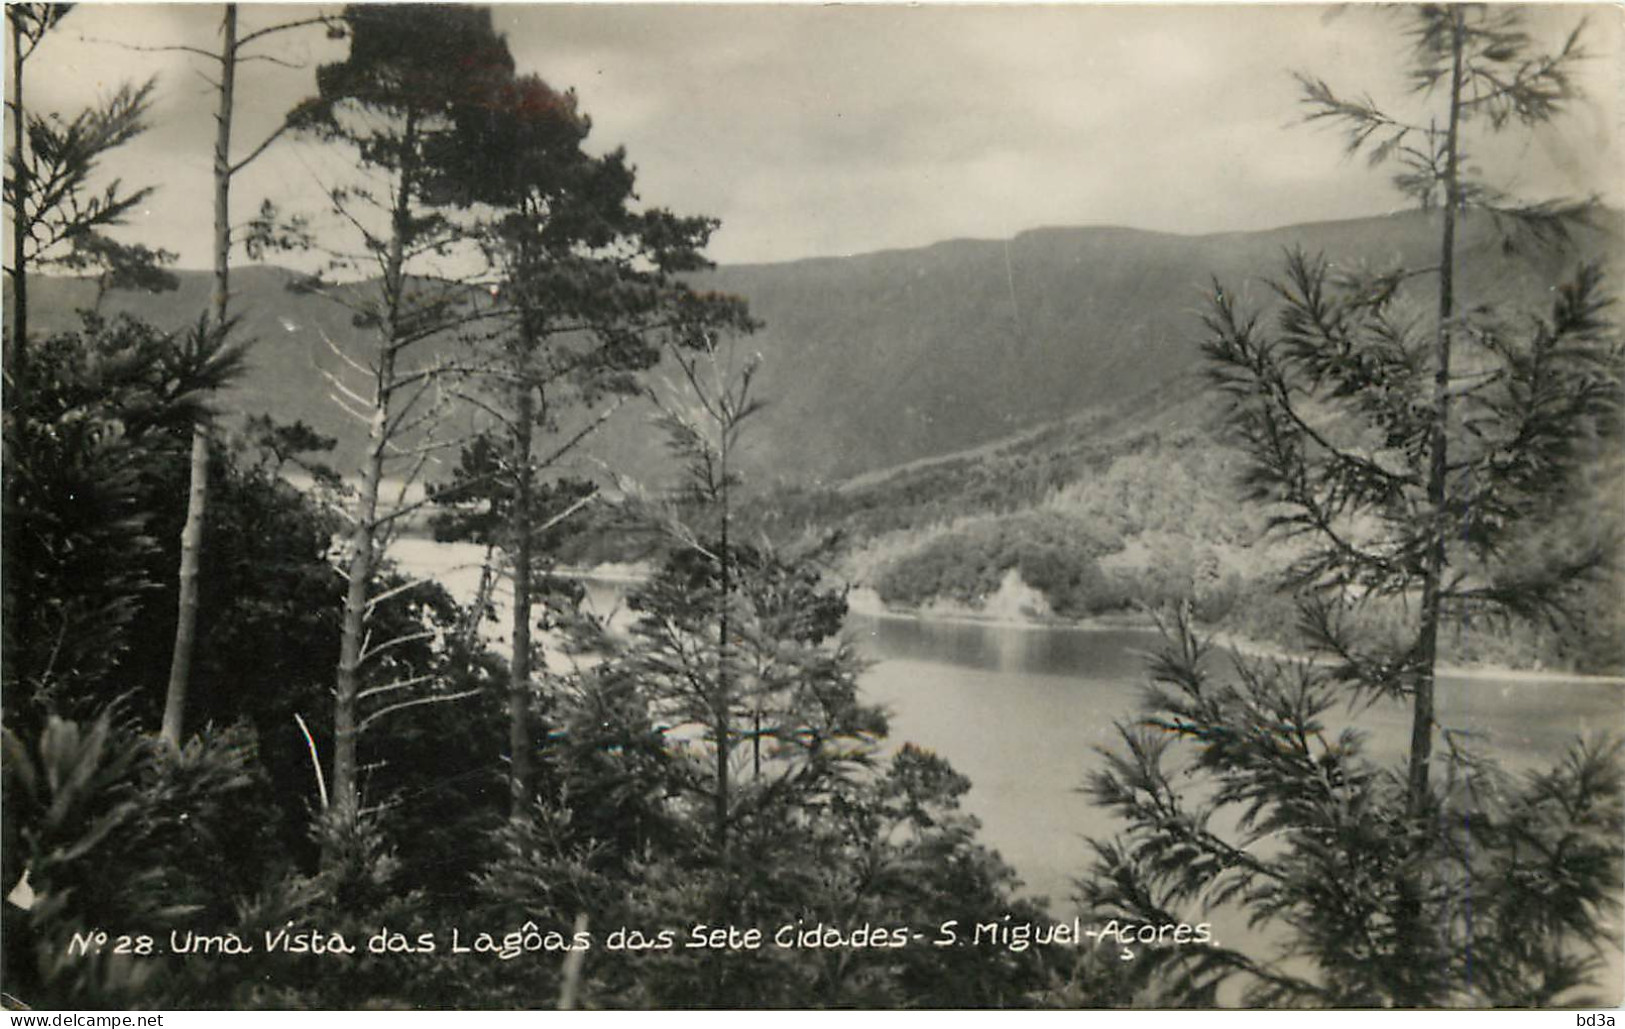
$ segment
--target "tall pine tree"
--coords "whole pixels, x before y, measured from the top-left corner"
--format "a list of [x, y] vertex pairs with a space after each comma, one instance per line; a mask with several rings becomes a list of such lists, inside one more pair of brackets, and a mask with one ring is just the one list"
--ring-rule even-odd
[[593, 498], [589, 490], [555, 505], [561, 493], [543, 481], [620, 403], [642, 389], [637, 373], [658, 361], [660, 337], [700, 326], [746, 327], [744, 305], [729, 298], [697, 295], [678, 276], [709, 266], [700, 253], [716, 223], [636, 206], [634, 173], [621, 150], [594, 157], [583, 148], [591, 122], [578, 111], [574, 93], [557, 91], [536, 76], [505, 82], [463, 105], [454, 119], [461, 132], [447, 138], [447, 159], [467, 161], [467, 173], [458, 177], [470, 196], [495, 212], [480, 225], [480, 243], [492, 267], [496, 312], [469, 335], [473, 354], [457, 392], [487, 416], [491, 426], [465, 454], [462, 479], [438, 497], [456, 505], [478, 500], [499, 516], [500, 528], [483, 539], [501, 548], [512, 570], [510, 761], [513, 814], [519, 818], [531, 808], [532, 611], [540, 543], [546, 532]]
[[[1434, 700], [1441, 626], [1452, 620], [1559, 617], [1572, 612], [1576, 587], [1611, 559], [1608, 544], [1560, 521], [1599, 443], [1620, 431], [1621, 353], [1598, 268], [1584, 267], [1558, 286], [1543, 317], [1460, 296], [1458, 227], [1474, 211], [1502, 226], [1507, 260], [1525, 260], [1528, 247], [1561, 247], [1584, 205], [1516, 200], [1468, 170], [1468, 131], [1548, 122], [1573, 98], [1572, 67], [1581, 56], [1579, 28], [1542, 53], [1515, 6], [1427, 5], [1384, 13], [1410, 20], [1414, 86], [1441, 106], [1435, 118], [1408, 121], [1302, 76], [1309, 117], [1345, 126], [1351, 150], [1400, 164], [1395, 185], [1436, 214], [1439, 260], [1432, 267], [1337, 274], [1327, 258], [1291, 253], [1270, 316], [1242, 312], [1229, 289], [1215, 287], [1204, 346], [1213, 382], [1229, 398], [1228, 429], [1250, 460], [1244, 481], [1254, 502], [1269, 506], [1271, 531], [1296, 545], [1286, 585], [1301, 594], [1304, 634], [1320, 663], [1291, 667], [1238, 660], [1234, 683], [1218, 677], [1183, 621], [1173, 628], [1175, 647], [1157, 663], [1148, 719], [1123, 731], [1125, 748], [1088, 788], [1129, 822], [1126, 840], [1102, 846], [1084, 897], [1101, 913], [1151, 919], [1197, 901], [1238, 905], [1253, 921], [1277, 926], [1283, 962], [1237, 947], [1161, 956], [1168, 989], [1186, 998], [1233, 974], [1249, 982], [1254, 1002], [1402, 1006], [1555, 1004], [1587, 981], [1619, 888], [1620, 765], [1617, 745], [1577, 745], [1553, 772], [1519, 785], [1439, 723]], [[1366, 756], [1359, 732], [1331, 733], [1328, 712], [1351, 692], [1372, 703], [1406, 702], [1411, 714], [1406, 770], [1395, 776]], [[1362, 612], [1381, 604], [1409, 614], [1401, 632], [1380, 638], [1362, 627]], [[1178, 785], [1176, 755], [1183, 754], [1206, 785]], [[1436, 740], [1448, 743], [1443, 782], [1434, 773]], [[1537, 943], [1518, 922], [1546, 927]]]
[[[447, 144], [456, 132], [455, 116], [513, 75], [513, 61], [486, 8], [439, 5], [354, 5], [342, 14], [351, 42], [348, 58], [318, 69], [318, 95], [292, 112], [295, 129], [351, 150], [372, 181], [329, 189], [335, 211], [362, 236], [360, 252], [334, 259], [350, 270], [362, 269], [378, 276], [363, 287], [331, 287], [315, 281], [306, 286], [350, 307], [358, 324], [371, 330], [372, 346], [361, 356], [340, 355], [365, 384], [352, 389], [335, 375], [333, 382], [340, 404], [369, 429], [349, 549], [341, 650], [336, 671], [332, 805], [339, 825], [354, 825], [359, 813], [358, 736], [385, 708], [362, 715], [364, 665], [392, 641], [369, 641], [365, 622], [382, 595], [373, 594], [374, 575], [388, 531], [402, 511], [381, 512], [380, 497], [388, 467], [410, 482], [441, 445], [413, 435], [433, 418], [437, 367], [420, 353], [470, 319], [474, 299], [461, 282], [412, 272], [456, 245], [463, 229], [453, 211], [470, 196], [463, 177], [477, 172]], [[420, 684], [393, 682], [367, 687], [367, 697], [391, 696], [387, 709], [404, 704], [396, 691]]]

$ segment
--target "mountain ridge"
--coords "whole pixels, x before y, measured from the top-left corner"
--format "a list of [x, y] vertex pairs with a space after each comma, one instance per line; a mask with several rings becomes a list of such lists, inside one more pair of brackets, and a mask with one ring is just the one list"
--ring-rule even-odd
[[[1006, 240], [957, 240], [850, 256], [722, 266], [691, 278], [694, 286], [742, 295], [765, 328], [737, 345], [764, 355], [757, 390], [769, 405], [745, 436], [745, 468], [759, 479], [823, 484], [975, 447], [1145, 393], [1197, 366], [1204, 296], [1217, 279], [1249, 308], [1268, 303], [1267, 278], [1279, 271], [1283, 253], [1294, 246], [1325, 254], [1338, 266], [1421, 267], [1436, 259], [1436, 213], [1408, 212], [1254, 231], [1186, 235], [1124, 226], [1052, 226], [1026, 230]], [[233, 269], [234, 305], [252, 338], [249, 373], [226, 398], [226, 407], [304, 421], [341, 440], [340, 470], [359, 458], [359, 426], [337, 410], [317, 369], [338, 370], [322, 336], [342, 342], [360, 334], [342, 307], [283, 288], [296, 274], [267, 264]], [[1619, 256], [1625, 237], [1625, 215], [1605, 208], [1595, 228], [1576, 229], [1572, 253], [1503, 254], [1495, 228], [1482, 216], [1462, 219], [1460, 294], [1545, 308], [1548, 290], [1577, 259]], [[615, 469], [655, 485], [668, 476], [669, 457], [643, 409], [619, 413], [593, 443], [593, 455]], [[169, 326], [187, 325], [208, 302], [208, 274], [178, 271], [181, 289], [168, 295], [110, 294], [104, 306]], [[88, 304], [95, 290], [84, 280], [33, 279], [31, 320], [41, 332], [72, 328], [74, 307]]]

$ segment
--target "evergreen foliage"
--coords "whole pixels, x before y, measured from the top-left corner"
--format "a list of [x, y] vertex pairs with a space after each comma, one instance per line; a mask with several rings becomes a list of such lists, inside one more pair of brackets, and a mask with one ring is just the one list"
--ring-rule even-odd
[[107, 322], [90, 315], [81, 331], [39, 340], [22, 388], [9, 390], [5, 419], [7, 569], [5, 610], [7, 710], [12, 717], [38, 718], [45, 709], [84, 716], [99, 684], [133, 644], [130, 630], [145, 593], [155, 586], [159, 572], [149, 563], [159, 548], [152, 525], [167, 467], [179, 458], [177, 436], [207, 414], [208, 391], [228, 380], [240, 362], [241, 351], [213, 346], [207, 325], [173, 336], [126, 318]]
[[[570, 92], [559, 93], [535, 75], [496, 81], [455, 105], [453, 133], [438, 158], [451, 167], [463, 161], [461, 201], [495, 208], [475, 230], [484, 259], [492, 266], [494, 307], [471, 334], [471, 354], [456, 393], [479, 410], [486, 427], [466, 446], [453, 483], [430, 494], [439, 505], [483, 506], [483, 513], [436, 517], [436, 535], [451, 539], [470, 532], [503, 555], [513, 582], [510, 705], [510, 780], [513, 817], [523, 817], [532, 801], [532, 669], [539, 658], [532, 634], [533, 601], [547, 589], [559, 525], [596, 498], [596, 488], [545, 481], [628, 398], [643, 388], [637, 375], [659, 360], [659, 336], [698, 331], [704, 325], [749, 327], [743, 304], [734, 298], [697, 295], [673, 275], [709, 267], [701, 252], [716, 222], [635, 208], [634, 177], [622, 150], [595, 158], [583, 146], [591, 125]], [[555, 493], [575, 493], [569, 505], [547, 509]], [[614, 403], [593, 414], [611, 396]]]
[[[1625, 810], [1619, 741], [1579, 740], [1551, 770], [1509, 775], [1464, 735], [1448, 734], [1449, 756], [1425, 826], [1409, 817], [1406, 777], [1365, 753], [1365, 734], [1341, 715], [1349, 687], [1337, 670], [1312, 664], [1237, 659], [1226, 672], [1184, 620], [1170, 624], [1169, 648], [1155, 662], [1143, 721], [1120, 728], [1121, 747], [1086, 784], [1093, 799], [1118, 813], [1129, 828], [1116, 840], [1095, 842], [1096, 865], [1081, 887], [1081, 899], [1096, 918], [1162, 925], [1195, 908], [1235, 912], [1261, 943], [1152, 951], [1161, 1004], [1216, 997], [1223, 981], [1238, 982], [1246, 1005], [1336, 1007], [1553, 1007], [1607, 1003], [1591, 991], [1613, 938], [1625, 857], [1621, 834]], [[1417, 916], [1435, 931], [1415, 934]]]
[[[1230, 402], [1225, 426], [1250, 460], [1241, 481], [1276, 533], [1299, 547], [1281, 586], [1299, 594], [1299, 632], [1318, 663], [1237, 662], [1228, 679], [1212, 670], [1184, 615], [1169, 628], [1170, 646], [1154, 663], [1145, 719], [1120, 729], [1123, 749], [1088, 782], [1088, 792], [1127, 823], [1121, 840], [1096, 843], [1097, 863], [1080, 886], [1083, 901], [1104, 915], [1152, 920], [1192, 906], [1239, 911], [1264, 938], [1264, 948], [1218, 947], [1162, 955], [1174, 974], [1161, 985], [1174, 997], [1215, 997], [1222, 982], [1241, 981], [1245, 1003], [1349, 1007], [1538, 1006], [1584, 1003], [1620, 910], [1621, 746], [1612, 740], [1577, 742], [1558, 767], [1517, 780], [1435, 713], [1434, 688], [1442, 626], [1562, 618], [1573, 613], [1580, 586], [1617, 556], [1617, 541], [1576, 527], [1567, 512], [1620, 428], [1622, 353], [1599, 268], [1584, 266], [1555, 288], [1544, 318], [1462, 300], [1454, 286], [1456, 221], [1475, 208], [1507, 221], [1510, 260], [1527, 241], [1561, 244], [1572, 205], [1516, 202], [1482, 182], [1465, 162], [1465, 127], [1543, 123], [1572, 98], [1568, 68], [1580, 55], [1578, 28], [1554, 54], [1538, 54], [1516, 8], [1434, 5], [1409, 8], [1415, 88], [1445, 92], [1443, 121], [1416, 126], [1301, 76], [1311, 119], [1343, 124], [1352, 150], [1401, 165], [1395, 185], [1426, 207], [1441, 207], [1438, 266], [1334, 275], [1329, 260], [1290, 251], [1270, 316], [1241, 312], [1231, 292], [1216, 283], [1206, 321], [1209, 375]], [[1412, 739], [1404, 770], [1388, 769], [1364, 756], [1360, 731], [1335, 728], [1330, 712], [1341, 702], [1410, 706]], [[1378, 633], [1359, 614], [1385, 604], [1389, 619]], [[1435, 283], [1421, 303], [1412, 300], [1416, 277]]]

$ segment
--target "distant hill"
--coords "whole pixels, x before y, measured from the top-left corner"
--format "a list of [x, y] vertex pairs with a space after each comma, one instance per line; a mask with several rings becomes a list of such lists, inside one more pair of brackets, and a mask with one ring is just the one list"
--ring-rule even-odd
[[[1436, 217], [1413, 212], [1386, 217], [1298, 226], [1270, 231], [1187, 236], [1111, 227], [1041, 229], [1004, 241], [954, 240], [919, 249], [718, 269], [695, 284], [743, 295], [766, 328], [739, 346], [764, 355], [758, 393], [770, 403], [747, 438], [747, 460], [760, 479], [826, 483], [988, 443], [1152, 391], [1195, 368], [1203, 297], [1215, 278], [1249, 302], [1266, 300], [1265, 278], [1279, 271], [1283, 251], [1298, 245], [1343, 265], [1423, 267], [1436, 259]], [[348, 312], [320, 298], [287, 292], [290, 273], [268, 266], [234, 271], [234, 307], [255, 342], [249, 373], [227, 402], [244, 412], [270, 411], [283, 420], [302, 419], [342, 440], [344, 468], [358, 456], [361, 427], [337, 411], [316, 368], [338, 366], [321, 339], [353, 337]], [[1538, 303], [1578, 259], [1616, 256], [1625, 251], [1625, 216], [1608, 211], [1599, 228], [1579, 230], [1571, 254], [1506, 254], [1486, 217], [1468, 218], [1462, 233], [1460, 292], [1467, 302]], [[663, 443], [644, 413], [627, 409], [593, 447], [609, 465], [656, 483], [668, 475]], [[104, 306], [175, 326], [194, 320], [207, 304], [208, 274], [182, 271], [179, 291], [160, 295], [111, 294]], [[94, 293], [86, 282], [35, 279], [30, 320], [39, 331], [68, 327]]]
[[[1195, 368], [1136, 395], [990, 443], [853, 477], [834, 486], [789, 486], [766, 492], [747, 506], [739, 523], [784, 541], [833, 541], [838, 578], [858, 588], [855, 605], [1009, 620], [1134, 619], [1139, 609], [1189, 600], [1206, 629], [1289, 651], [1302, 647], [1295, 600], [1277, 589], [1277, 575], [1300, 550], [1280, 535], [1266, 533], [1266, 510], [1245, 500], [1240, 480], [1247, 456], [1225, 440], [1225, 401]], [[1625, 575], [1618, 563], [1572, 597], [1571, 618], [1548, 624], [1453, 618], [1445, 628], [1441, 651], [1448, 663], [1625, 675]], [[1610, 442], [1583, 475], [1579, 487], [1529, 550], [1538, 554], [1561, 552], [1580, 539], [1625, 539], [1625, 455]], [[1404, 624], [1405, 601], [1373, 601], [1359, 613], [1372, 627]]]

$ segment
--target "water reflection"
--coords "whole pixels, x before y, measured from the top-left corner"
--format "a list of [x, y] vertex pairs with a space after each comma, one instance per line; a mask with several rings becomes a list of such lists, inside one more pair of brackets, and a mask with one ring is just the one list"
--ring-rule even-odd
[[[1141, 711], [1146, 655], [1161, 644], [1157, 632], [1129, 629], [1098, 631], [853, 615], [848, 625], [862, 652], [874, 662], [862, 681], [871, 698], [892, 710], [892, 746], [911, 741], [943, 754], [974, 783], [966, 807], [984, 822], [984, 835], [1022, 875], [1030, 891], [1062, 901], [1090, 860], [1088, 838], [1107, 838], [1122, 827], [1076, 790], [1100, 762], [1098, 748], [1117, 745], [1113, 722], [1133, 720]], [[1473, 746], [1493, 754], [1510, 772], [1553, 766], [1576, 736], [1625, 728], [1625, 686], [1604, 681], [1440, 677], [1437, 699], [1439, 723]], [[1329, 729], [1353, 725], [1365, 733], [1369, 756], [1385, 763], [1402, 761], [1408, 747], [1411, 714], [1405, 703], [1386, 702], [1328, 713]]]
[[1015, 626], [853, 614], [847, 624], [867, 653], [877, 659], [938, 661], [962, 667], [1025, 674], [1079, 676], [1110, 679], [1138, 675], [1143, 667], [1143, 655], [1160, 640], [1155, 632], [1137, 629], [1092, 630], [1067, 627]]

